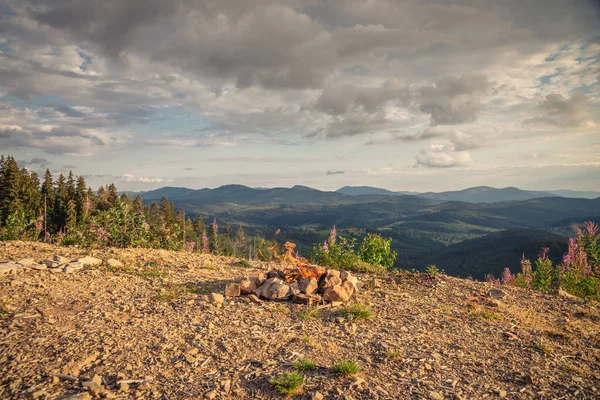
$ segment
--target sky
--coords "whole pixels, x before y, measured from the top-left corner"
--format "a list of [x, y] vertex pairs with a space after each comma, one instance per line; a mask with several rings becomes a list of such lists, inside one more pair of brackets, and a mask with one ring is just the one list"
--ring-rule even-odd
[[299, 184], [330, 191], [346, 185], [367, 185], [406, 191], [445, 191], [481, 185], [543, 189], [600, 190], [600, 4], [591, 0], [338, 1], [140, 0], [0, 0], [0, 154], [10, 154], [30, 170], [82, 174], [93, 188], [113, 181], [120, 190], [148, 190], [164, 186], [213, 187], [234, 183], [255, 187], [288, 187]]

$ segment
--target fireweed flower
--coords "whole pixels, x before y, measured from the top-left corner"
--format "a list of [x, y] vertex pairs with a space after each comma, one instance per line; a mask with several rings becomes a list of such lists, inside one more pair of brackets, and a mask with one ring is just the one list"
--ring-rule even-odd
[[35, 228], [37, 231], [41, 231], [43, 228], [43, 217], [41, 213], [40, 214], [36, 222], [35, 223]]
[[203, 246], [202, 250], [205, 254], [206, 253], [210, 252], [209, 245], [209, 240], [207, 236], [205, 231], [204, 230], [202, 240]]
[[189, 252], [193, 252], [196, 245], [197, 244], [193, 241], [190, 241], [187, 245], [186, 250]]
[[324, 251], [328, 252], [329, 248], [327, 240], [326, 242], [325, 240], [322, 247]]
[[330, 234], [328, 240], [329, 244], [334, 244], [336, 240], [337, 236], [337, 232], [335, 226], [331, 229]]
[[86, 214], [88, 213], [91, 207], [91, 203], [90, 199], [86, 196], [86, 200], [84, 204], [84, 210]]
[[216, 218], [214, 218], [214, 220], [212, 224], [212, 229], [213, 233], [215, 236], [215, 238], [218, 232], [218, 227]]
[[538, 257], [541, 261], [545, 261], [547, 258], [548, 253], [550, 249], [547, 247], [543, 247], [538, 255]]
[[501, 282], [504, 285], [511, 284], [514, 280], [515, 279], [511, 272], [509, 268], [505, 268], [502, 275]]
[[527, 286], [529, 287], [531, 283], [532, 279], [532, 268], [530, 260], [526, 259], [524, 255], [525, 254], [523, 254], [520, 265], [521, 265], [521, 269], [524, 280]]

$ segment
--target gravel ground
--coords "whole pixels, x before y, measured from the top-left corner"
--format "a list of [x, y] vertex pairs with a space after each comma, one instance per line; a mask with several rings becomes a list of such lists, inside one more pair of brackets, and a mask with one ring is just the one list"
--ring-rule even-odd
[[[85, 255], [122, 261], [123, 267], [110, 267], [105, 263], [70, 274], [28, 270], [0, 276], [0, 398], [55, 398], [270, 399], [283, 398], [269, 381], [274, 377], [293, 370], [292, 363], [300, 358], [313, 360], [317, 368], [305, 373], [305, 383], [294, 397], [300, 399], [495, 399], [583, 399], [600, 398], [600, 307], [565, 296], [546, 295], [508, 287], [496, 292], [490, 284], [449, 277], [407, 273], [391, 274], [379, 277], [357, 274], [365, 287], [354, 301], [369, 307], [373, 315], [365, 321], [343, 317], [341, 306], [327, 306], [306, 315], [313, 307], [285, 302], [252, 302], [248, 297], [226, 298], [221, 305], [210, 300], [208, 294], [222, 291], [227, 283], [275, 267], [265, 263], [253, 263], [251, 268], [237, 267], [235, 259], [196, 254], [140, 249], [83, 250], [35, 243], [5, 242], [0, 243], [0, 261], [14, 261], [31, 256], [38, 262], [58, 254], [71, 258]], [[343, 359], [356, 359], [362, 370], [351, 376], [335, 376], [330, 366]]]

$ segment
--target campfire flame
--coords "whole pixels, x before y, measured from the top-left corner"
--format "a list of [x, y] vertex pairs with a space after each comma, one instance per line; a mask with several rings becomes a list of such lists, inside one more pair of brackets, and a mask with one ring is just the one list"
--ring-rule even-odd
[[284, 245], [286, 252], [279, 257], [280, 262], [292, 264], [292, 267], [289, 267], [284, 270], [285, 280], [287, 283], [296, 282], [304, 278], [314, 278], [318, 279], [325, 271], [325, 269], [319, 266], [310, 265], [309, 261], [302, 257], [294, 256], [294, 250], [296, 249], [296, 245], [291, 242], [286, 242]]

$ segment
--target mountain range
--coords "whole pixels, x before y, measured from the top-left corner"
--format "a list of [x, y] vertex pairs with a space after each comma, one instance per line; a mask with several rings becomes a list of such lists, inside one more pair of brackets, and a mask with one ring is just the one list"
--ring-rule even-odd
[[[167, 187], [140, 193], [146, 204], [158, 201], [164, 196], [178, 207], [187, 211], [187, 215], [202, 214], [207, 224], [216, 217], [220, 225], [242, 225], [247, 234], [296, 243], [301, 255], [309, 256], [313, 245], [324, 242], [332, 226], [337, 226], [339, 235], [359, 239], [368, 233], [377, 233], [393, 239], [391, 247], [399, 253], [397, 267], [422, 269], [432, 263], [456, 276], [471, 276], [482, 280], [488, 272], [499, 275], [506, 266], [518, 267], [521, 256], [534, 257], [540, 247], [551, 247], [550, 257], [558, 263], [565, 251], [568, 237], [573, 234], [573, 226], [588, 220], [600, 221], [600, 196], [592, 199], [562, 197], [553, 192], [528, 191], [512, 188], [477, 187], [459, 191], [436, 193], [393, 192], [371, 187], [346, 187], [336, 191], [322, 191], [304, 186], [295, 186], [291, 188], [252, 188], [241, 185], [228, 185], [213, 189], [194, 189]], [[279, 229], [282, 233], [275, 238], [274, 232]]]

